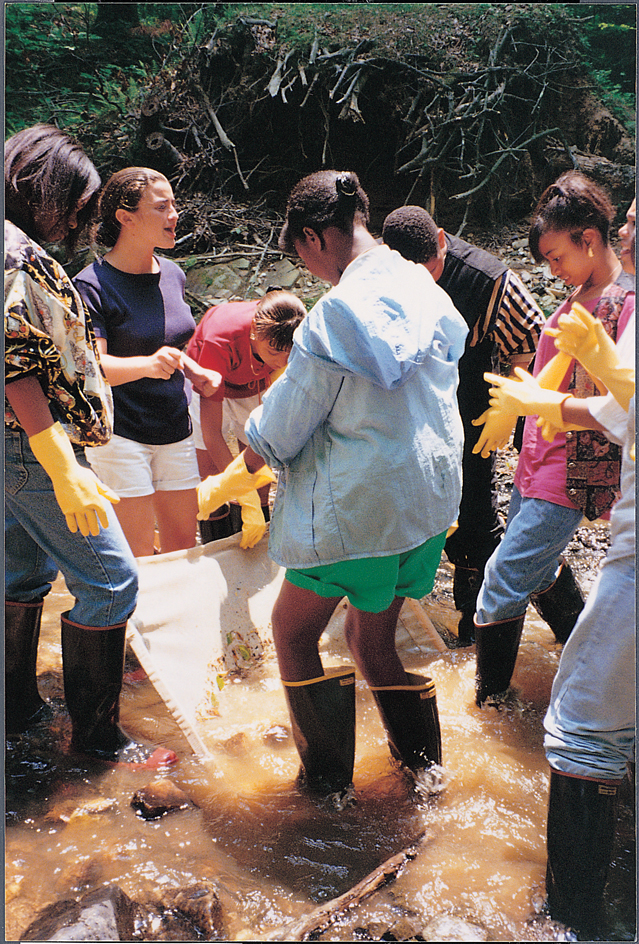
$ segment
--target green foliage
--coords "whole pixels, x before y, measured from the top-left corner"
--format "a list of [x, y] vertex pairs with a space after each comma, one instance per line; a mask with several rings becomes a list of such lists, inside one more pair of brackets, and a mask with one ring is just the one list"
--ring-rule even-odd
[[99, 4], [13, 3], [5, 6], [6, 78], [5, 101], [7, 136], [38, 122], [52, 123], [81, 138], [101, 172], [110, 168], [114, 160], [126, 154], [136, 123], [136, 112], [141, 92], [162, 64], [157, 45], [152, 48], [143, 32], [139, 37], [114, 36], [110, 42], [92, 32]]

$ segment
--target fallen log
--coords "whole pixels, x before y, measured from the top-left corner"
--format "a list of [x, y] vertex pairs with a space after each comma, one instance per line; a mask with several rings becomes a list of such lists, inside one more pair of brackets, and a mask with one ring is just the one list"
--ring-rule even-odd
[[396, 879], [406, 864], [416, 858], [426, 836], [425, 831], [411, 845], [386, 860], [361, 881], [344, 894], [316, 908], [309, 914], [269, 933], [269, 941], [306, 941], [325, 931], [341, 917], [375, 893]]

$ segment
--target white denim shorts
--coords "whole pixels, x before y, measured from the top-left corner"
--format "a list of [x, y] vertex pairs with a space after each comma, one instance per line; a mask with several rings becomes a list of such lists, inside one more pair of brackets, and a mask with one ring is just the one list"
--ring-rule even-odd
[[155, 445], [139, 443], [114, 434], [107, 445], [85, 448], [87, 459], [98, 478], [117, 493], [122, 498], [147, 496], [157, 491], [176, 491], [196, 488], [201, 480], [198, 470], [193, 434], [178, 443]]
[[[244, 428], [250, 413], [260, 405], [261, 399], [258, 394], [247, 398], [225, 399], [223, 405], [222, 433], [225, 438], [232, 433], [242, 446], [248, 445]], [[200, 396], [193, 391], [189, 408], [193, 429], [193, 435], [196, 449], [206, 450], [201, 430], [200, 411]]]

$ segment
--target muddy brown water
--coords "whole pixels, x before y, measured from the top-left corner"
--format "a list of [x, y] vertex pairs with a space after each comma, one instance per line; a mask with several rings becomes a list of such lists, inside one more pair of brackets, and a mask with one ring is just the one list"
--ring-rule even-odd
[[[478, 709], [474, 703], [474, 649], [442, 649], [422, 630], [409, 606], [402, 611], [399, 634], [405, 666], [435, 679], [442, 732], [445, 775], [443, 791], [418, 804], [401, 774], [391, 766], [383, 728], [364, 682], [357, 681], [356, 806], [339, 814], [299, 794], [294, 785], [299, 760], [290, 739], [274, 740], [267, 733], [275, 726], [288, 726], [288, 716], [272, 658], [231, 691], [236, 722], [222, 733], [211, 761], [198, 761], [148, 679], [127, 681], [122, 698], [122, 723], [132, 733], [176, 750], [180, 761], [168, 774], [194, 805], [156, 820], [143, 820], [131, 806], [132, 794], [155, 775], [89, 766], [68, 753], [69, 724], [62, 702], [59, 616], [72, 602], [61, 579], [46, 601], [38, 666], [42, 691], [60, 707], [52, 732], [14, 743], [6, 757], [6, 940], [17, 940], [42, 907], [115, 882], [134, 900], [157, 897], [168, 889], [207, 879], [216, 885], [225, 913], [225, 940], [269, 941], [288, 923], [347, 891], [385, 860], [422, 836], [417, 857], [408, 863], [395, 882], [372, 896], [322, 934], [320, 940], [351, 941], [365, 928], [372, 939], [411, 939], [411, 931], [426, 940], [544, 941], [556, 939], [556, 926], [538, 913], [543, 901], [548, 774], [543, 747], [543, 717], [561, 651], [549, 630], [530, 607], [514, 678], [518, 697], [506, 710]], [[611, 906], [610, 940], [635, 940], [634, 820], [630, 800], [620, 817], [609, 891]], [[429, 617], [444, 636], [455, 626], [450, 567], [443, 561], [434, 593], [422, 601]], [[589, 587], [604, 538], [588, 530], [577, 548], [582, 586]], [[325, 665], [349, 662], [340, 632], [327, 633], [322, 643]]]

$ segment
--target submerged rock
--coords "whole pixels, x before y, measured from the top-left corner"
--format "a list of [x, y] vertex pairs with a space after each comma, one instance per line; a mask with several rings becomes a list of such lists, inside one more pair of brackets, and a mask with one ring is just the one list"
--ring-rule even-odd
[[456, 941], [471, 942], [487, 941], [489, 939], [486, 931], [482, 928], [454, 915], [443, 914], [435, 917], [422, 929], [421, 933], [425, 941], [452, 942]]
[[169, 778], [163, 778], [146, 785], [134, 794], [130, 804], [142, 818], [147, 819], [159, 818], [169, 812], [186, 808], [192, 805], [187, 795]]
[[58, 902], [45, 908], [29, 926], [20, 938], [21, 941], [130, 941], [134, 939], [134, 929], [137, 906], [118, 886], [111, 885], [90, 892], [79, 900], [67, 900]]
[[131, 900], [116, 884], [91, 891], [78, 900], [66, 900], [54, 903], [43, 910], [21, 936], [20, 941], [102, 941], [167, 941], [224, 940], [224, 924], [222, 906], [213, 885], [206, 882], [200, 882], [189, 886], [167, 890], [162, 900], [139, 902]]
[[216, 891], [209, 883], [200, 882], [187, 887], [175, 890], [165, 896], [165, 904], [173, 910], [182, 914], [204, 934], [205, 938], [209, 940], [214, 936], [223, 936], [224, 930], [222, 906]]

